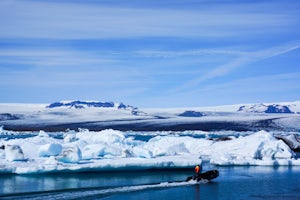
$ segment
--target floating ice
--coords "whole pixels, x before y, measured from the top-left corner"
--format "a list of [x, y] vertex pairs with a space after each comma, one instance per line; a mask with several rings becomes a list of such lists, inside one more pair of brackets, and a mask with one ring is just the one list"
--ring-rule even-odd
[[4, 147], [0, 149], [0, 172], [7, 173], [40, 173], [70, 171], [95, 171], [118, 170], [138, 170], [158, 168], [188, 168], [201, 163], [203, 158], [212, 164], [223, 165], [300, 165], [300, 160], [296, 159], [296, 155], [286, 143], [278, 139], [271, 133], [262, 131], [247, 135], [236, 137], [232, 137], [232, 140], [222, 141], [215, 141], [204, 138], [195, 138], [188, 136], [177, 134], [159, 134], [148, 141], [136, 140], [125, 132], [108, 129], [103, 131], [97, 131], [81, 130], [78, 132], [69, 131], [65, 133], [63, 139], [56, 139], [52, 137], [46, 132], [40, 132], [34, 137], [19, 139], [12, 139], [2, 142]]
[[[270, 133], [264, 131], [260, 131], [252, 135], [245, 137], [238, 138], [230, 141], [225, 141], [217, 143], [214, 143], [207, 153], [211, 155], [210, 163], [214, 164], [225, 165], [273, 165], [276, 160], [288, 160], [292, 159], [295, 155], [293, 151], [282, 141], [277, 139]], [[267, 162], [260, 162], [262, 161], [269, 161]]]

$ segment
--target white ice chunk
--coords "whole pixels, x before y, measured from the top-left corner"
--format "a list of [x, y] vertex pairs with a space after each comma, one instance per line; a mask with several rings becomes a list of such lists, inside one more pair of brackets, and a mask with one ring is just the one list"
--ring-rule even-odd
[[254, 165], [260, 162], [252, 162], [255, 160], [267, 160], [288, 159], [292, 159], [295, 155], [293, 151], [282, 141], [277, 139], [270, 133], [263, 131], [261, 131], [249, 136], [243, 137], [229, 141], [217, 142], [212, 145], [212, 147], [207, 150], [207, 153], [211, 155], [211, 160], [209, 161], [213, 164], [226, 165]]
[[65, 144], [66, 143], [70, 143], [76, 141], [77, 140], [76, 135], [75, 133], [66, 133], [66, 135], [65, 133], [63, 137], [64, 139]]
[[80, 140], [89, 141], [87, 142], [91, 144], [94, 143], [123, 143], [125, 139], [124, 133], [123, 132], [110, 129], [109, 129], [98, 132], [95, 132], [87, 130], [82, 130], [78, 133], [76, 134], [76, 138]]
[[99, 144], [89, 144], [91, 145], [86, 145], [82, 150], [82, 159], [86, 159], [87, 160], [91, 159], [98, 158], [99, 152], [100, 150], [101, 152], [101, 148], [99, 148]]
[[153, 157], [171, 155], [195, 154], [201, 154], [214, 142], [204, 139], [198, 139], [186, 136], [159, 136], [152, 138], [149, 142], [144, 145], [144, 149], [145, 148], [152, 152]]
[[188, 152], [188, 151], [185, 146], [184, 141], [187, 141], [184, 139], [191, 138], [189, 137], [181, 137], [171, 136], [167, 136], [161, 137], [163, 136], [158, 136], [151, 139], [150, 139], [148, 143], [143, 146], [148, 149], [153, 152], [152, 153], [153, 157], [161, 156], [174, 155], [186, 152]]
[[49, 136], [46, 132], [41, 130], [39, 133], [38, 137], [47, 137], [48, 139]]
[[58, 161], [55, 156], [50, 156], [45, 162], [46, 165], [57, 165], [58, 163]]
[[47, 144], [40, 146], [39, 151], [39, 156], [42, 157], [56, 156], [60, 154], [62, 150], [62, 145], [60, 144], [54, 143], [50, 143], [52, 144]]
[[103, 146], [103, 147], [99, 153], [99, 156], [104, 157], [117, 157], [122, 155], [122, 149], [114, 145], [107, 145]]
[[78, 163], [82, 158], [82, 154], [80, 149], [76, 146], [68, 146], [63, 148], [62, 152], [57, 158], [60, 162], [69, 163]]
[[117, 157], [122, 155], [122, 148], [116, 145], [112, 144], [103, 143], [99, 143], [97, 144], [93, 144], [85, 146], [82, 152], [82, 155], [83, 159], [90, 159], [100, 157]]
[[20, 146], [18, 145], [5, 145], [5, 156], [6, 160], [11, 161], [9, 162], [14, 161], [20, 161], [24, 160], [24, 154]]
[[148, 158], [152, 158], [153, 157], [152, 152], [151, 152], [148, 150], [141, 147], [134, 147], [131, 149], [132, 155], [132, 157]]

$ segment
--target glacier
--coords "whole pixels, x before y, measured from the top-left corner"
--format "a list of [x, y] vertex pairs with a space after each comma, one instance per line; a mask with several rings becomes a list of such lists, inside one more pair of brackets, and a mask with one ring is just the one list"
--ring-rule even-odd
[[[37, 131], [41, 130], [53, 132], [58, 131], [64, 131], [67, 129], [76, 130], [79, 128], [83, 128], [95, 131], [110, 129], [125, 131], [179, 131], [192, 130], [213, 131], [217, 130], [252, 131], [266, 130], [267, 131], [279, 130], [292, 131], [300, 131], [299, 120], [300, 122], [300, 101], [293, 102], [260, 104], [243, 104], [207, 107], [181, 108], [145, 108], [141, 109], [121, 103], [90, 101], [63, 101], [50, 104], [0, 104], [0, 126], [3, 126], [6, 130], [23, 131]], [[291, 112], [284, 112], [286, 107]]]
[[[5, 137], [0, 140], [0, 173], [28, 174], [45, 173], [70, 172], [105, 171], [135, 170], [158, 169], [169, 169], [192, 168], [197, 164], [204, 162], [208, 162], [213, 165], [252, 165], [275, 166], [287, 165], [289, 166], [300, 165], [300, 159], [298, 159], [296, 154], [282, 139], [278, 139], [277, 133], [262, 131], [244, 134], [237, 134], [224, 141], [220, 140], [213, 140], [207, 137], [209, 132], [198, 131], [190, 132], [189, 136], [186, 132], [125, 132], [111, 129], [107, 129], [102, 131], [91, 131], [87, 129], [80, 129], [77, 131], [67, 131], [59, 133], [61, 137], [53, 137], [53, 133], [43, 131], [35, 132], [28, 132], [31, 136], [23, 138], [13, 138]], [[146, 140], [135, 139], [134, 135], [148, 135], [152, 136]], [[18, 132], [8, 131], [1, 129], [0, 134], [9, 135], [19, 134]], [[197, 134], [204, 137], [192, 137], [192, 135], [197, 136]], [[283, 136], [284, 138], [289, 139], [289, 136]], [[295, 138], [292, 143], [295, 145]], [[220, 131], [218, 134], [223, 135]]]
[[22, 131], [26, 130], [31, 131], [37, 131], [41, 130], [50, 131], [63, 131], [67, 129], [77, 130], [79, 128], [85, 128], [91, 130], [98, 131], [110, 128], [123, 131], [127, 131], [131, 130], [138, 131], [158, 131], [173, 130], [171, 131], [200, 130], [208, 131], [217, 130], [255, 131], [262, 130], [273, 130], [300, 131], [299, 120], [300, 122], [300, 101], [292, 102], [275, 103], [253, 104], [243, 104], [207, 107], [181, 108], [143, 108], [141, 109], [121, 103], [90, 101], [63, 101], [50, 104], [8, 104], [0, 103], [0, 126], [4, 127], [8, 130]]

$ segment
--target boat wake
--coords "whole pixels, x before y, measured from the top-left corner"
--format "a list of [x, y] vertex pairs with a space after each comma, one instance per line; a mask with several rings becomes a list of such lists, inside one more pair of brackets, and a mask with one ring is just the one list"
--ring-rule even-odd
[[53, 199], [57, 199], [66, 200], [71, 199], [90, 198], [94, 198], [92, 197], [98, 198], [115, 194], [124, 193], [154, 189], [161, 189], [165, 188], [185, 186], [194, 185], [202, 183], [207, 183], [208, 181], [204, 180], [199, 182], [195, 181], [181, 182], [183, 181], [173, 182], [166, 182], [154, 184], [135, 185], [131, 186], [126, 186], [110, 188], [92, 188], [59, 190], [53, 191], [41, 192], [37, 192], [23, 193], [15, 194], [1, 195], [0, 198], [4, 200], [12, 200], [10, 199], [18, 200], [25, 199], [36, 200]]

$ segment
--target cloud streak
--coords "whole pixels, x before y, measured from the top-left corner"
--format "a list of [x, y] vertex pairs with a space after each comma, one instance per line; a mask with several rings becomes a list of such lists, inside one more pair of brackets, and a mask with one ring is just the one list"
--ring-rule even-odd
[[247, 52], [249, 53], [242, 52], [241, 56], [232, 60], [232, 61], [226, 64], [219, 66], [205, 74], [200, 76], [197, 78], [187, 82], [181, 86], [175, 89], [173, 92], [177, 92], [185, 90], [194, 88], [201, 83], [205, 81], [227, 75], [234, 70], [238, 68], [242, 67], [247, 64], [253, 63], [258, 61], [270, 58], [281, 55], [300, 48], [300, 42], [298, 41], [297, 41], [292, 43], [279, 46], [263, 50], [252, 52]]
[[[53, 39], [106, 38], [143, 37], [234, 37], [241, 35], [261, 34], [266, 35], [272, 32], [284, 32], [290, 26], [298, 24], [289, 13], [263, 13], [258, 6], [253, 10], [245, 9], [245, 5], [231, 9], [232, 5], [220, 4], [216, 3], [214, 7], [207, 7], [206, 9], [194, 10], [157, 8], [155, 9], [116, 7], [98, 4], [84, 4], [58, 3], [16, 0], [13, 4], [0, 2], [0, 16], [2, 20], [0, 22], [2, 29], [0, 33], [0, 37], [7, 38], [15, 37], [24, 38], [55, 38]], [[267, 8], [273, 4], [262, 5]], [[286, 29], [280, 29], [285, 25]]]

